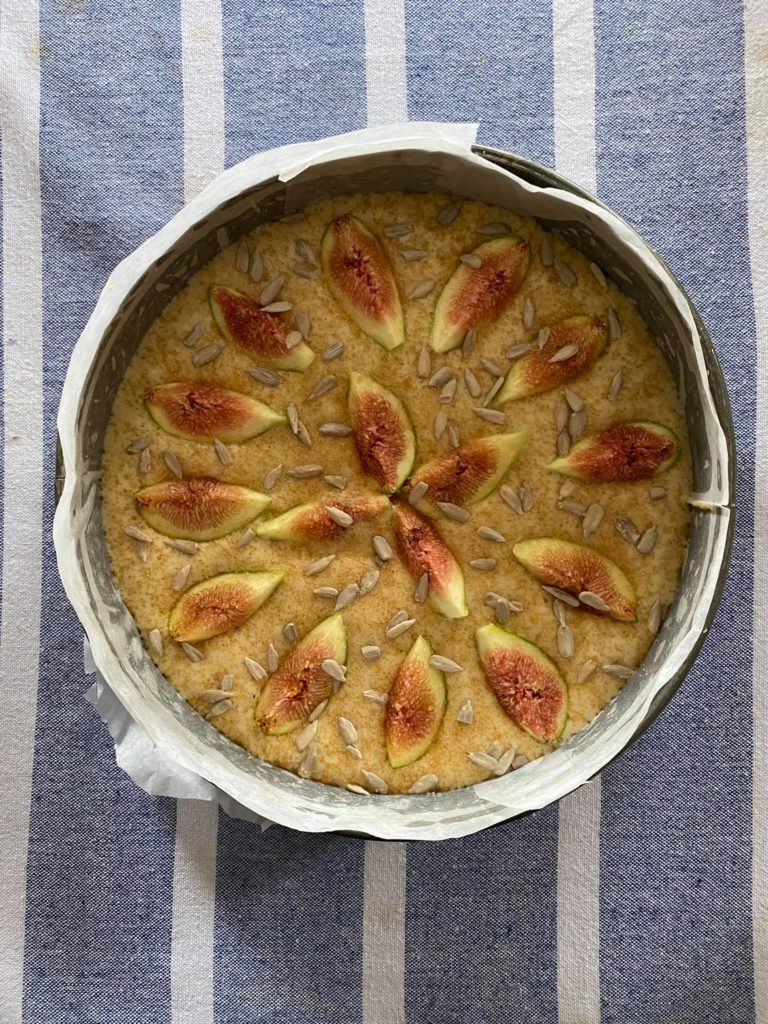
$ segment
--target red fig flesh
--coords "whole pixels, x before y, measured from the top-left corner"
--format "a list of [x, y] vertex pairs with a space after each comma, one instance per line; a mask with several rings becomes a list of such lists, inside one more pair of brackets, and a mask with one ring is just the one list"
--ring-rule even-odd
[[626, 422], [614, 425], [594, 435], [588, 436], [576, 444], [565, 457], [558, 458], [549, 463], [548, 468], [565, 475], [592, 482], [624, 482], [650, 479], [670, 468], [679, 455], [680, 447], [677, 437], [671, 430], [659, 424], [651, 422]]
[[269, 505], [271, 499], [266, 495], [241, 486], [203, 477], [168, 481], [142, 488], [135, 496], [137, 510], [148, 524], [159, 533], [172, 538], [205, 541], [215, 540], [249, 524]]
[[419, 507], [425, 512], [437, 502], [449, 502], [462, 506], [474, 504], [486, 498], [501, 483], [512, 464], [521, 454], [528, 442], [529, 436], [525, 431], [519, 433], [494, 435], [470, 441], [426, 464], [415, 471], [410, 481], [412, 486], [422, 482], [428, 484], [428, 490]]
[[388, 758], [391, 766], [397, 768], [413, 763], [425, 754], [434, 741], [444, 716], [446, 704], [446, 688], [444, 674], [430, 666], [429, 661], [433, 652], [431, 645], [423, 636], [419, 636], [401, 665], [390, 691], [386, 709], [384, 726]]
[[209, 442], [218, 439], [226, 444], [246, 441], [285, 421], [285, 417], [265, 404], [244, 394], [202, 382], [174, 382], [147, 389], [144, 398], [145, 407], [157, 424], [167, 433], [187, 440]]
[[354, 522], [371, 522], [377, 519], [391, 508], [387, 496], [341, 496], [333, 493], [323, 500], [297, 506], [278, 516], [260, 523], [256, 528], [257, 535], [266, 539], [292, 541], [317, 540], [332, 540], [338, 538], [349, 528], [341, 525], [329, 515], [327, 508], [331, 506], [351, 516]]
[[355, 444], [363, 471], [374, 480], [385, 492], [392, 493], [400, 487], [410, 471], [415, 455], [415, 439], [410, 420], [403, 404], [394, 394], [365, 374], [351, 372], [348, 401], [354, 434]]
[[435, 525], [408, 505], [399, 503], [394, 508], [393, 522], [398, 551], [403, 564], [413, 579], [418, 581], [426, 573], [429, 579], [428, 598], [433, 608], [446, 618], [453, 619], [467, 616], [464, 576], [460, 567]]
[[168, 626], [169, 634], [174, 641], [194, 643], [212, 638], [242, 626], [272, 594], [284, 579], [284, 573], [271, 571], [222, 573], [198, 583], [183, 594], [171, 610]]
[[244, 349], [256, 356], [260, 362], [275, 368], [291, 371], [304, 371], [315, 358], [311, 348], [303, 341], [291, 349], [285, 341], [293, 329], [283, 315], [264, 311], [257, 301], [238, 291], [222, 286], [212, 286], [209, 291], [209, 305], [218, 328], [227, 341]]

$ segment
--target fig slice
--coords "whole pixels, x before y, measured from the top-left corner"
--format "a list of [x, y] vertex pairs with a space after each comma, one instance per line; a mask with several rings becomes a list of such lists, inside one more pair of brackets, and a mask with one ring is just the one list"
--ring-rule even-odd
[[286, 656], [277, 670], [264, 684], [255, 712], [255, 723], [268, 735], [281, 735], [299, 728], [321, 702], [330, 698], [333, 692], [333, 680], [323, 669], [323, 662], [330, 659], [343, 666], [346, 662], [347, 646], [346, 631], [342, 615], [336, 613], [322, 621]]
[[525, 240], [515, 235], [503, 235], [478, 245], [471, 253], [481, 260], [481, 265], [475, 268], [461, 262], [444, 287], [435, 307], [431, 337], [431, 348], [437, 352], [446, 352], [459, 346], [469, 328], [476, 329], [499, 316], [518, 292], [528, 272], [530, 261], [529, 247]]
[[418, 507], [427, 513], [435, 502], [449, 502], [462, 506], [474, 504], [489, 496], [504, 478], [510, 467], [526, 447], [529, 437], [527, 432], [500, 434], [472, 440], [420, 467], [411, 477], [410, 484], [426, 483], [429, 487]]
[[429, 580], [428, 599], [433, 608], [446, 618], [453, 619], [466, 617], [469, 613], [466, 603], [464, 576], [460, 567], [435, 525], [408, 504], [398, 503], [394, 508], [393, 522], [398, 552], [404, 566], [413, 579], [418, 582], [426, 572]]
[[608, 338], [607, 324], [597, 316], [577, 315], [563, 320], [553, 326], [544, 347], [531, 352], [516, 361], [511, 368], [494, 403], [498, 404], [542, 393], [571, 382], [588, 370], [603, 350]]
[[211, 443], [215, 438], [226, 444], [245, 442], [286, 421], [286, 417], [269, 406], [247, 395], [208, 383], [190, 381], [168, 383], [147, 389], [144, 396], [145, 409], [165, 433], [187, 440]]
[[336, 302], [361, 330], [385, 349], [391, 350], [403, 344], [405, 339], [402, 307], [396, 283], [388, 257], [377, 237], [355, 216], [347, 214], [328, 224], [321, 242], [321, 262], [329, 289]]
[[328, 507], [334, 507], [351, 516], [354, 522], [373, 522], [390, 509], [389, 499], [383, 495], [341, 496], [335, 493], [318, 501], [296, 506], [277, 516], [258, 524], [256, 528], [257, 535], [265, 539], [290, 541], [331, 540], [338, 538], [349, 528], [338, 523], [327, 511]]
[[272, 367], [289, 371], [304, 371], [313, 361], [315, 352], [303, 341], [291, 349], [285, 341], [292, 328], [283, 315], [264, 311], [256, 300], [236, 290], [220, 285], [213, 285], [209, 290], [209, 303], [213, 317], [219, 330], [225, 339], [256, 356], [260, 362]]
[[476, 631], [476, 641], [479, 657], [487, 682], [507, 716], [531, 736], [542, 742], [554, 742], [562, 735], [567, 719], [568, 700], [567, 687], [555, 663], [537, 646], [520, 636], [489, 623]]
[[171, 480], [148, 486], [138, 491], [135, 497], [136, 507], [143, 519], [156, 531], [168, 537], [202, 542], [218, 539], [251, 523], [270, 503], [270, 497], [242, 486], [204, 477], [179, 480]]
[[592, 614], [606, 614], [615, 620], [631, 622], [636, 620], [636, 598], [634, 588], [624, 573], [612, 560], [590, 547], [551, 537], [523, 540], [514, 545], [513, 554], [525, 569], [544, 585], [556, 587], [576, 597], [586, 591], [597, 595], [607, 604], [608, 612], [601, 612], [589, 606], [581, 606]]
[[209, 578], [193, 586], [182, 595], [173, 607], [169, 615], [168, 628], [170, 637], [177, 642], [194, 643], [212, 638], [240, 627], [264, 604], [281, 583], [285, 574], [278, 571], [258, 570], [258, 571], [222, 573]]
[[444, 716], [447, 700], [444, 674], [430, 666], [429, 661], [433, 651], [431, 644], [425, 637], [419, 635], [401, 664], [389, 693], [384, 723], [385, 738], [389, 763], [394, 768], [399, 768], [410, 764], [422, 757], [434, 742]]
[[680, 449], [678, 438], [671, 430], [655, 422], [638, 421], [619, 423], [586, 437], [573, 446], [568, 455], [551, 461], [547, 468], [561, 474], [592, 482], [624, 482], [650, 479], [670, 468], [677, 459]]
[[409, 417], [403, 404], [394, 394], [367, 375], [352, 371], [349, 378], [348, 404], [354, 433], [354, 442], [363, 471], [388, 493], [392, 493], [400, 487], [410, 471], [415, 457], [415, 437]]

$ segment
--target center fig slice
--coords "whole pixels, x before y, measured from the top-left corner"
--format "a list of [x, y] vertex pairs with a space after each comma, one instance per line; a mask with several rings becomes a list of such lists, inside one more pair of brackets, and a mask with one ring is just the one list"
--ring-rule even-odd
[[469, 613], [466, 603], [464, 576], [458, 563], [434, 524], [408, 505], [399, 503], [394, 507], [393, 522], [398, 552], [403, 565], [414, 580], [419, 581], [426, 572], [429, 580], [428, 599], [433, 608], [446, 618], [453, 619], [466, 617]]
[[658, 423], [638, 421], [619, 423], [597, 433], [586, 437], [573, 446], [567, 456], [557, 458], [550, 462], [547, 468], [559, 473], [590, 482], [624, 482], [650, 479], [670, 468], [679, 455], [680, 447], [678, 439], [672, 431]]
[[434, 742], [444, 716], [447, 700], [444, 674], [430, 666], [429, 662], [433, 652], [432, 646], [424, 636], [418, 636], [400, 667], [390, 690], [385, 714], [384, 727], [388, 759], [392, 768], [399, 768], [410, 764], [422, 757]]
[[247, 395], [204, 382], [189, 381], [168, 383], [148, 389], [144, 396], [145, 408], [161, 429], [176, 437], [197, 442], [212, 442], [215, 438], [226, 444], [244, 442], [286, 421], [286, 417], [265, 404]]
[[521, 541], [513, 547], [513, 554], [526, 570], [544, 585], [556, 587], [576, 597], [583, 592], [590, 592], [601, 597], [609, 609], [604, 613], [586, 605], [581, 607], [594, 614], [606, 614], [615, 620], [631, 622], [636, 621], [636, 598], [634, 588], [624, 573], [611, 559], [590, 547], [555, 538], [545, 537]]
[[285, 658], [277, 670], [264, 685], [255, 712], [255, 723], [268, 735], [282, 735], [300, 727], [321, 702], [330, 698], [333, 692], [333, 680], [322, 668], [324, 660], [332, 660], [343, 666], [346, 662], [347, 646], [346, 631], [342, 615], [337, 613], [320, 622]]
[[135, 497], [137, 510], [146, 522], [159, 533], [169, 537], [203, 542], [218, 539], [251, 523], [270, 503], [270, 497], [242, 486], [205, 477], [180, 480], [170, 480], [146, 487], [138, 491]]
[[489, 496], [504, 478], [510, 467], [526, 447], [530, 436], [525, 431], [508, 434], [500, 434], [472, 440], [425, 464], [415, 471], [411, 478], [411, 487], [423, 482], [429, 486], [426, 495], [418, 507], [426, 512], [437, 502], [449, 502], [462, 506], [474, 504]]
[[272, 367], [289, 371], [305, 371], [314, 359], [314, 352], [304, 341], [291, 348], [286, 339], [293, 329], [283, 315], [264, 311], [256, 300], [236, 290], [219, 285], [209, 288], [209, 304], [216, 324], [225, 339], [258, 357], [260, 362]]
[[468, 329], [480, 327], [500, 315], [518, 292], [528, 272], [530, 261], [529, 247], [525, 240], [515, 235], [504, 235], [482, 243], [471, 252], [482, 261], [479, 267], [473, 267], [460, 263], [444, 287], [435, 308], [430, 345], [435, 352], [446, 352], [457, 347], [462, 341]]
[[588, 370], [603, 350], [608, 339], [608, 325], [597, 316], [577, 315], [563, 320], [553, 326], [544, 347], [533, 351], [519, 359], [513, 364], [495, 401], [498, 404], [542, 393], [571, 382]]
[[360, 329], [385, 349], [391, 350], [403, 344], [405, 339], [402, 306], [392, 269], [386, 253], [378, 239], [361, 220], [349, 213], [328, 224], [321, 242], [321, 263], [330, 292], [341, 308]]
[[206, 640], [239, 628], [264, 604], [285, 578], [283, 572], [260, 570], [259, 571], [223, 573], [209, 578], [193, 586], [182, 595], [173, 607], [169, 616], [168, 629], [170, 637], [175, 641], [193, 643]]
[[403, 404], [393, 393], [365, 374], [353, 371], [349, 378], [348, 404], [354, 433], [354, 441], [362, 469], [369, 476], [387, 493], [392, 493], [400, 487], [411, 469], [415, 455], [415, 438], [410, 420]]
[[[299, 505], [275, 517], [258, 524], [256, 528], [257, 535], [266, 539], [292, 541], [325, 540], [337, 539], [356, 522], [371, 522], [377, 519], [391, 508], [389, 500], [385, 495], [359, 496], [340, 496], [336, 492], [319, 501]], [[328, 507], [336, 508], [352, 517], [354, 523], [347, 527], [340, 525], [328, 512]]]
[[493, 624], [487, 624], [476, 631], [476, 640], [479, 657], [488, 684], [508, 717], [530, 735], [541, 742], [553, 743], [561, 736], [567, 721], [568, 698], [566, 685], [555, 663], [537, 646], [518, 635], [507, 631]]

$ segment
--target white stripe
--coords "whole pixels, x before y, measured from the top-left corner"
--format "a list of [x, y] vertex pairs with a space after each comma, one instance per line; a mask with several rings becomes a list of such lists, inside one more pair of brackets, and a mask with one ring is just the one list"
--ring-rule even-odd
[[405, 945], [406, 849], [405, 842], [388, 842], [368, 841], [365, 845], [364, 909], [362, 966], [363, 988], [362, 1024], [405, 1024], [404, 967]]
[[768, 687], [768, 655], [765, 638], [768, 633], [768, 439], [768, 295], [768, 79], [765, 56], [768, 51], [768, 21], [764, 0], [745, 0], [745, 44], [746, 112], [750, 252], [756, 325], [757, 369], [756, 477], [754, 574], [753, 717], [753, 853], [752, 878], [755, 1024], [768, 1024]]
[[0, 137], [2, 141], [3, 197], [3, 290], [4, 414], [3, 603], [0, 624], [0, 678], [5, 686], [0, 724], [0, 851], [0, 918], [3, 930], [3, 946], [0, 958], [0, 1019], [6, 1024], [21, 1020], [28, 836], [39, 658], [42, 521], [42, 444], [43, 440], [41, 226], [39, 147], [40, 88], [38, 6], [36, 0], [0, 0]]
[[185, 200], [195, 197], [224, 167], [225, 153], [225, 112], [222, 43], [222, 21], [220, 0], [181, 0], [182, 63], [184, 115]]
[[373, 127], [408, 121], [405, 31], [405, 0], [364, 0], [367, 107], [367, 124]]
[[[601, 782], [597, 779], [560, 801], [559, 807], [557, 904], [558, 910], [557, 936], [558, 956], [557, 972], [559, 1024], [597, 1024], [600, 1020], [599, 929], [600, 828]], [[554, 97], [555, 131], [554, 145], [557, 170], [593, 194], [596, 189], [594, 25], [592, 0], [553, 0]]]

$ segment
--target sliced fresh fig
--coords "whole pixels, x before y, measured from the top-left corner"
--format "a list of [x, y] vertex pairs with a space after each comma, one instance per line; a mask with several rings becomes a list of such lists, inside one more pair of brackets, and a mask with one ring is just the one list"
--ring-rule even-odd
[[352, 372], [349, 378], [348, 404], [354, 432], [354, 441], [363, 471], [374, 480], [385, 492], [392, 493], [400, 487], [411, 469], [415, 455], [415, 437], [410, 420], [403, 404], [395, 395], [370, 377], [362, 373]]
[[239, 628], [262, 606], [282, 582], [285, 573], [277, 571], [261, 571], [223, 573], [209, 578], [193, 586], [183, 594], [172, 608], [168, 623], [169, 636], [175, 641], [193, 643], [209, 639]]
[[172, 538], [199, 541], [211, 541], [222, 537], [251, 523], [270, 504], [270, 497], [242, 486], [206, 477], [167, 481], [146, 487], [137, 492], [135, 499], [137, 510], [148, 524], [159, 533]]
[[410, 482], [412, 486], [422, 482], [429, 485], [425, 497], [418, 507], [425, 511], [436, 502], [449, 502], [462, 506], [474, 504], [489, 496], [504, 478], [511, 465], [520, 455], [528, 443], [529, 435], [525, 432], [494, 435], [470, 441], [426, 464], [415, 471]]
[[323, 661], [333, 660], [340, 665], [345, 665], [347, 649], [346, 631], [342, 615], [337, 613], [320, 622], [285, 658], [277, 670], [264, 685], [255, 712], [256, 724], [269, 735], [282, 735], [300, 727], [316, 707], [333, 694], [333, 680], [323, 669]]
[[515, 235], [504, 235], [482, 243], [473, 250], [472, 254], [482, 261], [479, 267], [473, 267], [461, 262], [444, 287], [435, 308], [430, 345], [434, 351], [445, 352], [457, 347], [471, 327], [476, 329], [499, 316], [518, 292], [528, 272], [530, 261], [529, 247], [525, 240]]
[[428, 599], [433, 608], [446, 618], [453, 619], [462, 618], [468, 615], [465, 592], [465, 584], [462, 570], [435, 525], [410, 506], [399, 502], [394, 508], [393, 522], [398, 552], [405, 567], [414, 580], [419, 581], [426, 572], [429, 580]]
[[269, 406], [247, 395], [208, 383], [191, 381], [169, 383], [148, 389], [144, 396], [145, 407], [156, 423], [167, 433], [186, 440], [208, 442], [218, 439], [226, 444], [244, 442], [286, 421], [286, 417]]
[[634, 588], [624, 573], [611, 559], [590, 547], [550, 537], [520, 541], [513, 548], [513, 554], [526, 570], [543, 584], [556, 587], [576, 597], [583, 592], [590, 592], [599, 596], [607, 606], [608, 612], [600, 612], [591, 607], [581, 606], [595, 614], [606, 614], [614, 619], [622, 621], [636, 621], [636, 598]]
[[328, 507], [332, 507], [352, 517], [353, 522], [370, 522], [377, 519], [391, 508], [387, 496], [341, 496], [335, 493], [318, 501], [296, 506], [282, 514], [258, 524], [256, 531], [258, 536], [272, 540], [298, 541], [313, 540], [330, 540], [338, 538], [349, 528], [342, 525], [328, 513]]
[[418, 636], [400, 667], [390, 690], [385, 716], [384, 727], [388, 759], [392, 768], [399, 768], [412, 763], [422, 757], [433, 743], [443, 719], [447, 700], [444, 674], [430, 666], [429, 661], [433, 652], [431, 644], [424, 636]]
[[238, 291], [219, 285], [209, 288], [209, 304], [216, 324], [225, 339], [255, 355], [261, 362], [272, 367], [289, 371], [305, 371], [314, 359], [313, 351], [304, 341], [291, 348], [285, 341], [293, 329], [283, 315], [264, 311], [256, 300]]
[[321, 263], [331, 294], [344, 311], [362, 331], [387, 350], [393, 350], [405, 341], [403, 314], [397, 287], [388, 257], [376, 236], [355, 216], [347, 213], [327, 226], [321, 244]]
[[568, 697], [566, 685], [556, 665], [540, 648], [518, 635], [507, 631], [493, 624], [489, 624], [477, 630], [476, 639], [479, 657], [487, 681], [507, 716], [538, 741], [552, 743], [562, 735], [567, 719]]
[[680, 447], [677, 436], [667, 428], [655, 422], [636, 421], [616, 424], [594, 435], [586, 437], [575, 445], [565, 457], [557, 458], [548, 464], [549, 469], [565, 475], [592, 482], [624, 482], [650, 479], [670, 468], [679, 455]]
[[531, 352], [516, 361], [511, 368], [495, 401], [498, 404], [545, 392], [571, 382], [589, 369], [605, 347], [608, 337], [607, 324], [597, 316], [578, 315], [563, 320], [553, 326], [544, 347]]

